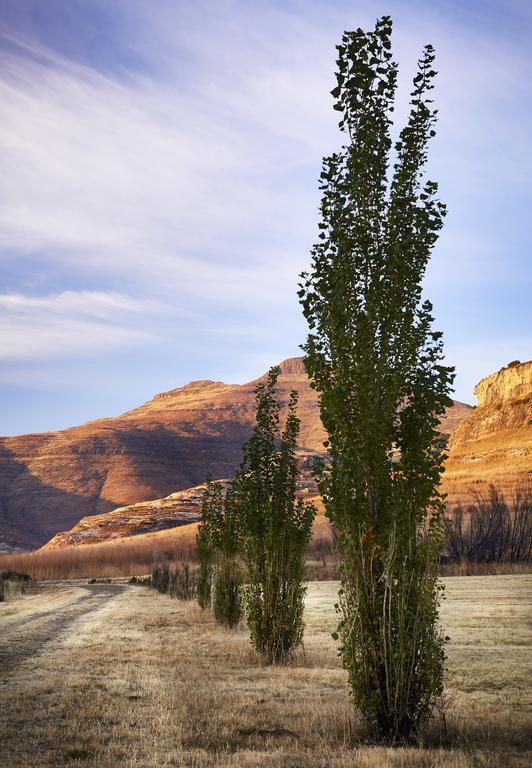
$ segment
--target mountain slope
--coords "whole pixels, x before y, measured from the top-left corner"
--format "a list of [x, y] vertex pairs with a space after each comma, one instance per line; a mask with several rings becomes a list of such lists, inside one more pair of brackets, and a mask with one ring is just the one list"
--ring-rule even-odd
[[[254, 420], [254, 390], [257, 380], [243, 385], [230, 385], [219, 382], [200, 381], [157, 395], [147, 403], [117, 417], [101, 419], [58, 432], [0, 438], [0, 542], [26, 547], [39, 546], [61, 531], [66, 531], [83, 517], [107, 512], [130, 504], [163, 497], [180, 490], [199, 485], [210, 471], [214, 478], [232, 477], [241, 460], [241, 447], [249, 436]], [[319, 418], [316, 393], [311, 389], [301, 358], [290, 358], [282, 363], [278, 386], [281, 401], [286, 405], [292, 388], [300, 391], [299, 414], [301, 420], [300, 446], [303, 453], [322, 452], [325, 434]], [[442, 431], [448, 434], [454, 426], [471, 408], [461, 403], [454, 403], [442, 421]]]

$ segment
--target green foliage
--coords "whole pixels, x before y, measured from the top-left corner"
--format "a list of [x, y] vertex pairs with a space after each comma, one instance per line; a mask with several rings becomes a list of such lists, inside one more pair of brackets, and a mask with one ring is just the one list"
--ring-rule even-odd
[[207, 587], [205, 582], [202, 587], [202, 600], [205, 601], [208, 592], [211, 598], [214, 616], [218, 623], [231, 629], [239, 623], [242, 612], [240, 593], [242, 578], [241, 569], [237, 559], [240, 529], [238, 500], [232, 488], [225, 490], [222, 485], [209, 479], [202, 499], [202, 521], [198, 535], [200, 567], [205, 572], [199, 576], [205, 581], [210, 577], [211, 586]]
[[199, 563], [197, 586], [197, 599], [199, 606], [203, 609], [207, 609], [211, 604], [211, 585], [213, 573], [213, 563], [214, 553], [209, 538], [208, 528], [203, 519], [198, 528], [198, 532], [196, 538], [196, 550]]
[[391, 18], [382, 17], [371, 32], [346, 32], [338, 49], [337, 87], [332, 91], [348, 141], [341, 151], [324, 159], [321, 181], [322, 197], [319, 242], [313, 247], [311, 274], [303, 274], [299, 294], [309, 329], [304, 363], [320, 398], [321, 419], [329, 436], [330, 468], [321, 467], [319, 482], [327, 512], [338, 533], [338, 546], [342, 555], [339, 634], [340, 650], [355, 702], [378, 739], [393, 743], [415, 740], [441, 694], [444, 656], [442, 639], [437, 628], [439, 588], [436, 577], [436, 555], [442, 543], [443, 502], [438, 490], [444, 446], [436, 427], [449, 401], [453, 370], [443, 365], [441, 334], [432, 330], [432, 305], [422, 299], [421, 284], [430, 253], [443, 223], [446, 207], [436, 199], [437, 184], [423, 179], [427, 142], [433, 136], [436, 113], [432, 106], [434, 52], [426, 45], [414, 80], [408, 120], [393, 147], [390, 133], [397, 80], [397, 64], [391, 59]]
[[309, 540], [315, 507], [296, 498], [297, 465], [295, 452], [300, 426], [296, 413], [297, 393], [291, 392], [286, 423], [279, 440], [279, 404], [275, 397], [275, 387], [279, 373], [279, 368], [271, 368], [266, 383], [260, 383], [256, 389], [256, 426], [250, 439], [244, 448], [244, 458], [241, 469], [233, 484], [233, 490], [238, 500], [241, 535], [241, 549], [247, 568], [246, 609], [252, 644], [271, 663], [286, 659], [302, 641], [303, 627], [302, 613], [305, 589], [303, 585], [304, 549]]
[[236, 558], [219, 551], [217, 558], [213, 588], [213, 613], [216, 621], [221, 625], [231, 629], [238, 625], [242, 616], [242, 602], [241, 598], [242, 572]]

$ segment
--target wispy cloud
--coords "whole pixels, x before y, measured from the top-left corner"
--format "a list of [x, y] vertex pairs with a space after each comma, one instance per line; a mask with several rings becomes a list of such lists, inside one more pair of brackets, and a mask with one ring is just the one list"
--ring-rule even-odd
[[44, 297], [31, 297], [18, 294], [0, 295], [0, 359], [4, 361], [22, 360], [49, 359], [65, 356], [77, 357], [96, 352], [138, 344], [153, 339], [153, 333], [142, 329], [148, 315], [157, 309], [151, 302], [140, 301], [114, 293], [68, 291]]
[[[0, 27], [0, 253], [6, 278], [0, 309], [2, 359], [48, 361], [128, 347], [142, 354], [158, 345], [173, 350], [191, 376], [204, 377], [219, 367], [220, 348], [232, 349], [232, 371], [247, 370], [246, 359], [262, 347], [267, 365], [274, 349], [293, 354], [306, 333], [295, 295], [298, 272], [308, 265], [308, 252], [316, 234], [320, 158], [341, 142], [329, 94], [334, 76], [335, 45], [345, 27], [371, 25], [382, 10], [373, 2], [263, 2], [146, 3], [135, 0], [95, 0], [78, 21], [79, 34], [61, 46], [62, 15], [51, 15], [46, 28], [54, 27], [54, 36], [37, 35], [33, 24]], [[395, 17], [394, 51], [400, 64], [400, 122], [406, 111], [409, 80], [422, 44], [431, 40], [437, 48], [439, 76], [435, 95], [440, 111], [439, 132], [431, 152], [431, 177], [438, 180], [450, 213], [426, 281], [429, 294], [438, 296], [438, 325], [468, 327], [468, 305], [456, 302], [455, 287], [474, 296], [477, 312], [485, 290], [527, 280], [526, 182], [531, 170], [525, 155], [530, 125], [530, 85], [524, 77], [528, 52], [499, 30], [496, 18], [488, 26], [483, 4], [426, 4], [394, 0], [383, 9]], [[464, 350], [453, 339], [448, 355], [458, 366], [458, 391], [466, 399], [471, 379]], [[482, 333], [476, 329], [470, 343], [485, 351], [499, 323], [493, 309], [486, 309]], [[523, 325], [518, 309], [511, 304], [497, 308]], [[492, 359], [486, 354], [477, 362], [481, 377]], [[75, 25], [81, 4], [71, 4], [69, 22]]]
[[[123, 84], [56, 56], [45, 58], [26, 41], [19, 51], [14, 39], [14, 52], [4, 56], [4, 75], [0, 93], [4, 110], [0, 137], [4, 149], [0, 172], [11, 181], [3, 190], [0, 218], [1, 242], [4, 247], [42, 252], [75, 267], [90, 254], [92, 268], [104, 272], [127, 269], [127, 277], [134, 279], [152, 269], [154, 257], [163, 275], [174, 282], [226, 259], [245, 243], [246, 257], [237, 260], [245, 267], [262, 258], [259, 233], [278, 238], [300, 206], [297, 196], [278, 181], [297, 169], [298, 159], [292, 156], [290, 142], [298, 142], [300, 161], [309, 162], [308, 146], [301, 146], [301, 138], [313, 123], [308, 109], [309, 93], [301, 93], [297, 83], [298, 73], [288, 73], [280, 94], [274, 78], [284, 79], [282, 72], [262, 72], [262, 90], [258, 92], [257, 73], [249, 72], [238, 93], [228, 82], [224, 87], [200, 82], [195, 93], [141, 78]], [[316, 174], [320, 162], [316, 133], [311, 160]], [[291, 124], [282, 102], [293, 96]], [[315, 112], [325, 111], [323, 99]], [[294, 125], [297, 112], [302, 125]], [[308, 107], [298, 109], [298, 100]]]
[[[255, 16], [232, 4], [241, 13], [230, 20], [219, 11], [201, 35], [196, 16], [165, 5], [153, 30], [151, 57], [157, 62], [160, 42], [164, 79], [136, 73], [120, 80], [71, 61], [32, 41], [9, 33], [10, 49], [2, 57], [0, 140], [3, 146], [0, 174], [8, 180], [0, 199], [0, 242], [5, 248], [37, 253], [78, 270], [89, 257], [92, 268], [103, 274], [122, 271], [126, 280], [138, 283], [156, 263], [164, 283], [184, 284], [199, 296], [219, 263], [252, 275], [266, 262], [278, 264], [277, 251], [280, 240], [303, 252], [291, 256], [293, 264], [304, 262], [313, 231], [317, 194], [315, 182], [322, 154], [335, 148], [338, 138], [328, 95], [332, 80], [335, 35], [342, 15], [328, 12], [323, 19], [275, 10], [255, 15], [268, 26], [254, 25]], [[524, 163], [519, 151], [526, 128], [505, 106], [526, 83], [518, 83], [519, 57], [507, 49], [494, 52], [490, 41], [477, 41], [468, 51], [442, 23], [437, 29], [441, 71], [438, 96], [445, 139], [435, 146], [435, 176], [444, 175], [443, 186], [454, 183], [447, 169], [469, 156], [459, 184], [471, 197], [472, 214], [477, 210], [474, 195], [481, 195], [487, 180], [515, 175]], [[411, 33], [399, 32], [396, 48], [408, 71], [431, 26]], [[462, 233], [450, 224], [448, 252], [453, 259], [455, 241]], [[504, 154], [492, 152], [504, 135], [507, 149]], [[477, 279], [475, 253], [467, 276]], [[460, 215], [451, 199], [451, 217]], [[461, 257], [462, 270], [469, 263]]]

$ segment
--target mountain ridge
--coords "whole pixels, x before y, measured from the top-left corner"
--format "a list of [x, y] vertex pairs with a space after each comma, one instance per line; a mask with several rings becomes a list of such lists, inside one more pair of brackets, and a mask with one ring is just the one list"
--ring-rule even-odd
[[[215, 478], [232, 477], [240, 462], [242, 446], [249, 436], [255, 417], [254, 391], [257, 383], [268, 374], [264, 373], [246, 384], [229, 384], [203, 379], [157, 394], [145, 403], [120, 415], [98, 419], [62, 430], [0, 438], [0, 540], [6, 546], [33, 547], [42, 545], [57, 533], [69, 529], [84, 517], [106, 513], [120, 507], [160, 498], [201, 484], [210, 471]], [[316, 392], [311, 388], [301, 357], [291, 357], [281, 362], [278, 391], [284, 417], [291, 389], [299, 390], [298, 414], [301, 420], [300, 449], [309, 455], [324, 452], [323, 443], [326, 438], [320, 419]], [[442, 432], [448, 434], [471, 409], [467, 405], [455, 401], [442, 420]]]

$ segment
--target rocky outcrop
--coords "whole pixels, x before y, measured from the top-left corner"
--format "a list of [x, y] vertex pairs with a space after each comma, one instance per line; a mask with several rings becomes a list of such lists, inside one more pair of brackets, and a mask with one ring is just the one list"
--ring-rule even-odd
[[[199, 521], [201, 514], [201, 505], [205, 484], [171, 494], [166, 497], [121, 507], [105, 514], [84, 517], [69, 531], [56, 534], [41, 550], [55, 549], [64, 547], [98, 543], [114, 539], [140, 535], [151, 532], [173, 528]], [[221, 480], [221, 484], [226, 485], [228, 481]]]
[[443, 484], [451, 503], [468, 500], [474, 492], [483, 492], [493, 483], [505, 496], [511, 496], [516, 487], [532, 480], [532, 361], [521, 363], [517, 361], [482, 380], [474, 390], [479, 404], [454, 430], [448, 443], [448, 456]]
[[525, 362], [515, 361], [497, 372], [482, 379], [475, 388], [474, 393], [477, 398], [479, 408], [492, 407], [498, 408], [504, 404], [516, 402], [522, 400], [530, 402], [532, 391], [532, 361]]
[[[249, 436], [254, 422], [254, 391], [258, 379], [243, 385], [233, 385], [210, 381], [198, 381], [157, 395], [147, 403], [120, 416], [97, 420], [59, 432], [0, 438], [0, 540], [12, 546], [32, 547], [42, 545], [60, 531], [68, 530], [84, 517], [103, 514], [121, 507], [167, 496], [177, 491], [198, 486], [210, 472], [214, 478], [232, 477], [241, 460], [241, 447]], [[323, 453], [325, 434], [319, 416], [316, 392], [311, 388], [301, 358], [291, 358], [282, 362], [278, 388], [284, 416], [291, 389], [299, 391], [298, 413], [301, 419], [300, 447], [304, 454]], [[470, 407], [456, 402], [442, 419], [441, 428], [446, 435], [469, 412]]]

